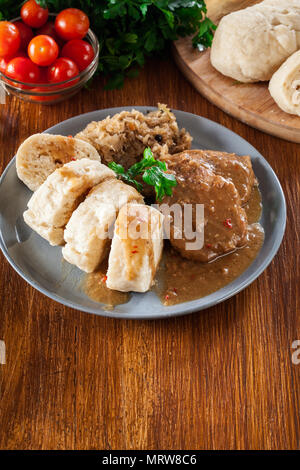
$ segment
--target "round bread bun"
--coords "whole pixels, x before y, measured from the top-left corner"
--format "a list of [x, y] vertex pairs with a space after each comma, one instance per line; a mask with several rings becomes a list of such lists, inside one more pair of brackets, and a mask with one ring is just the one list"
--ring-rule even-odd
[[50, 174], [70, 161], [87, 158], [101, 162], [101, 159], [96, 149], [89, 143], [75, 138], [57, 135], [45, 134], [34, 134], [25, 140], [18, 149], [16, 157], [16, 167], [18, 176], [30, 190], [35, 191], [41, 186]]

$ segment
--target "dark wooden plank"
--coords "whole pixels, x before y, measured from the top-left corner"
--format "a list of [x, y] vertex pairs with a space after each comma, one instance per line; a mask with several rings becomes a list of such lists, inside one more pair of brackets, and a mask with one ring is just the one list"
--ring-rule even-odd
[[122, 321], [103, 318], [78, 312], [55, 303], [28, 286], [12, 269], [1, 254], [0, 273], [0, 340], [6, 341], [7, 365], [0, 365], [0, 449], [296, 449], [300, 447], [299, 417], [300, 405], [299, 388], [300, 365], [291, 364], [292, 342], [300, 337], [299, 277], [300, 185], [299, 146], [261, 133], [231, 118], [203, 99], [183, 77], [172, 62], [151, 61], [138, 79], [128, 81], [122, 91], [104, 92], [100, 81], [95, 82], [90, 91], [85, 90], [71, 100], [51, 107], [26, 104], [10, 97], [0, 108], [0, 167], [2, 171], [24, 138], [77, 114], [107, 107], [129, 105], [155, 105], [158, 101], [168, 103], [171, 107], [199, 114], [221, 123], [247, 139], [267, 158], [277, 173], [285, 191], [288, 208], [288, 221], [286, 235], [278, 255], [260, 278], [244, 291], [222, 304], [197, 314], [163, 321]]

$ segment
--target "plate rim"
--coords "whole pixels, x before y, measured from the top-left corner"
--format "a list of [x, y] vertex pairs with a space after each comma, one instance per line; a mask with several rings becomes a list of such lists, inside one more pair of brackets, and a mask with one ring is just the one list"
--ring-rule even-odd
[[[238, 134], [219, 123], [204, 117], [188, 112], [172, 108], [172, 112], [191, 116], [189, 117], [200, 119], [224, 129], [248, 144], [258, 153], [260, 160], [276, 182], [281, 201], [280, 210], [280, 218], [281, 222], [274, 244], [270, 249], [267, 257], [265, 257], [255, 271], [247, 277], [244, 281], [228, 292], [216, 299], [214, 298], [200, 306], [196, 304], [213, 295], [218, 291], [213, 292], [207, 296], [201, 298], [167, 307], [162, 305], [165, 312], [147, 314], [140, 314], [125, 312], [118, 313], [113, 310], [105, 310], [100, 306], [101, 310], [96, 311], [92, 308], [79, 305], [47, 290], [47, 289], [37, 283], [34, 278], [24, 273], [7, 251], [2, 235], [1, 218], [0, 221], [0, 247], [2, 252], [6, 259], [12, 267], [27, 283], [50, 299], [56, 301], [64, 306], [69, 307], [81, 312], [117, 319], [132, 320], [147, 320], [166, 319], [195, 313], [219, 304], [233, 297], [250, 285], [258, 278], [269, 265], [276, 255], [282, 242], [286, 228], [287, 212], [285, 196], [278, 177], [269, 163], [249, 142]], [[117, 110], [128, 110], [135, 109], [142, 112], [146, 110], [154, 110], [158, 107], [148, 106], [124, 106], [120, 107], [116, 107], [100, 109], [77, 115], [62, 121], [41, 132], [42, 133], [49, 133], [59, 125], [65, 124], [79, 117], [86, 117], [100, 112], [104, 112], [108, 115], [118, 112]], [[15, 154], [3, 171], [0, 177], [0, 188], [10, 168], [15, 165], [16, 159]], [[184, 306], [183, 311], [172, 311], [175, 307]], [[232, 282], [236, 281], [245, 271], [250, 268], [257, 258], [257, 256], [246, 270]], [[218, 290], [221, 291], [227, 288], [231, 283]]]

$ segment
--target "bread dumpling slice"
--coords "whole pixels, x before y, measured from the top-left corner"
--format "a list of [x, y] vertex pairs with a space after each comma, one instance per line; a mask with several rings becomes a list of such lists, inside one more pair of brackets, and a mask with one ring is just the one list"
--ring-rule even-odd
[[163, 247], [163, 220], [164, 216], [156, 209], [147, 205], [135, 204], [126, 204], [120, 211], [116, 221], [109, 259], [106, 284], [108, 288], [115, 290], [126, 292], [130, 291], [141, 292], [146, 292], [151, 288], [156, 271], [161, 258]]
[[288, 58], [274, 74], [271, 79], [269, 85], [269, 91], [274, 100], [282, 110], [290, 114], [300, 115], [300, 51], [297, 51]]
[[25, 140], [19, 148], [16, 157], [16, 165], [18, 177], [26, 184], [31, 191], [36, 191], [51, 173], [68, 162], [79, 159], [86, 158], [93, 160], [102, 161], [96, 149], [90, 143], [71, 137], [67, 137], [59, 135], [43, 134], [35, 134]]
[[86, 272], [93, 272], [101, 262], [107, 253], [109, 246], [110, 230], [115, 221], [121, 207], [127, 203], [133, 201], [143, 204], [143, 197], [134, 187], [130, 186], [115, 178], [111, 180], [107, 180], [99, 184], [92, 189], [86, 198], [73, 213], [65, 229], [64, 236], [66, 243], [62, 251], [63, 257], [70, 263], [75, 265], [79, 268]]
[[64, 244], [64, 240], [63, 235], [65, 227], [73, 212], [82, 201], [87, 193], [92, 187], [109, 178], [115, 178], [115, 173], [106, 166], [97, 161], [86, 158], [68, 163], [53, 172], [32, 196], [28, 203], [28, 210], [24, 212], [24, 219], [27, 224], [41, 236], [47, 240], [52, 245], [60, 245]]

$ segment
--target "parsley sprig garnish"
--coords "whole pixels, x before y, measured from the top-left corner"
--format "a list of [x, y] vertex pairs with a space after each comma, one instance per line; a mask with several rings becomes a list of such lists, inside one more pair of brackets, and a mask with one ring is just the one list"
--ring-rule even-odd
[[123, 166], [115, 162], [110, 162], [108, 165], [123, 181], [129, 184], [133, 184], [139, 192], [143, 192], [143, 185], [134, 178], [141, 174], [144, 182], [149, 185], [154, 187], [157, 200], [161, 201], [165, 195], [172, 196], [172, 188], [178, 185], [175, 176], [166, 172], [167, 168], [166, 163], [155, 159], [151, 150], [148, 146], [144, 151], [142, 160], [131, 166], [126, 172]]

